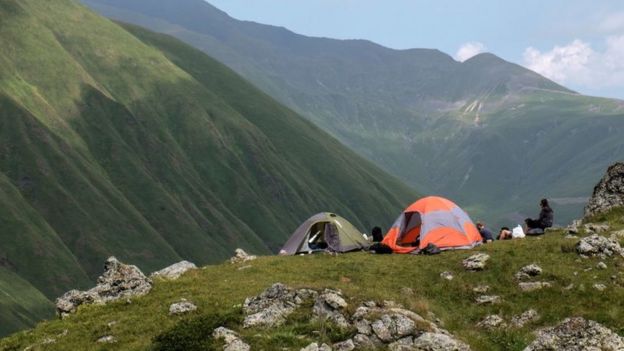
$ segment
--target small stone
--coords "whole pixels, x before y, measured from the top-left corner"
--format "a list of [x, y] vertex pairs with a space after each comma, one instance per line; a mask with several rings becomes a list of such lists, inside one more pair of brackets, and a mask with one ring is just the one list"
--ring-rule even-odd
[[466, 270], [476, 271], [484, 269], [488, 260], [490, 259], [490, 256], [484, 253], [479, 253], [469, 257], [462, 262], [463, 265]]
[[479, 286], [475, 286], [472, 290], [473, 292], [482, 294], [486, 293], [490, 290], [490, 286], [488, 285], [477, 285]]
[[315, 342], [310, 344], [304, 348], [303, 348], [299, 351], [332, 351], [331, 347], [328, 345], [324, 343], [323, 344], [319, 346], [318, 343]]
[[511, 324], [512, 326], [517, 328], [521, 328], [527, 324], [530, 323], [534, 322], [540, 319], [540, 317], [536, 310], [532, 309], [526, 311], [519, 315], [513, 316], [511, 320]]
[[539, 290], [543, 288], [547, 288], [552, 286], [552, 284], [548, 282], [521, 282], [518, 284], [521, 290], [525, 292], [529, 292]]
[[176, 315], [185, 314], [196, 310], [198, 308], [193, 303], [186, 301], [182, 301], [180, 302], [171, 304], [169, 308], [169, 314], [172, 315]]
[[[391, 332], [389, 326], [390, 322], [386, 322], [383, 320], [383, 316], [382, 315], [382, 319], [374, 321], [371, 325], [372, 329], [375, 334], [381, 341], [385, 342], [389, 342], [393, 341], [392, 333]], [[385, 315], [386, 318], [389, 319], [389, 316]]]
[[606, 285], [598, 283], [597, 283], [593, 285], [593, 288], [599, 291], [603, 291], [607, 288]]
[[497, 315], [488, 315], [481, 321], [477, 324], [477, 327], [489, 330], [500, 328], [505, 328], [506, 324], [504, 320], [501, 316]]
[[531, 277], [535, 277], [541, 274], [543, 269], [539, 266], [535, 264], [531, 264], [521, 268], [516, 274], [515, 276], [517, 280], [521, 281], [530, 279]]
[[113, 336], [109, 335], [101, 337], [97, 340], [97, 343], [115, 343], [116, 341], [116, 340]]
[[489, 304], [497, 304], [501, 302], [501, 300], [500, 296], [492, 295], [479, 295], [475, 300], [475, 301], [478, 305]]
[[603, 269], [603, 270], [608, 268], [606, 264], [604, 262], [600, 262], [595, 266], [599, 269]]
[[454, 279], [454, 277], [452, 273], [448, 271], [443, 271], [445, 272], [440, 273], [440, 277], [446, 280], [450, 281]]
[[413, 296], [415, 294], [413, 289], [408, 287], [404, 287], [400, 289], [401, 294], [407, 296]]
[[247, 262], [253, 260], [257, 258], [255, 255], [250, 255], [243, 250], [243, 249], [238, 248], [235, 250], [235, 254], [231, 259], [230, 257], [230, 262], [233, 264]]

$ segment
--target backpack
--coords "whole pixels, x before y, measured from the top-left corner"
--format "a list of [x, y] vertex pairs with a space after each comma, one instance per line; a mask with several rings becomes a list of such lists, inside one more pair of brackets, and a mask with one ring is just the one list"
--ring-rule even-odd
[[441, 252], [441, 250], [435, 245], [431, 243], [429, 243], [424, 249], [419, 252], [425, 255], [431, 255], [440, 254]]
[[373, 252], [377, 254], [392, 254], [393, 252], [392, 248], [382, 243], [375, 243], [369, 247], [369, 251]]

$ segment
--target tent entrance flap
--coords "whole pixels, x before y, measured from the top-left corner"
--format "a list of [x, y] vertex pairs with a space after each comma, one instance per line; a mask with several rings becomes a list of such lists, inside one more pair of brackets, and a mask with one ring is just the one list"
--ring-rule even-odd
[[422, 218], [420, 212], [406, 212], [403, 219], [400, 234], [398, 239], [397, 244], [404, 246], [419, 246], [415, 243], [420, 239], [421, 228], [422, 224]]
[[321, 250], [327, 249], [328, 245], [327, 236], [327, 229], [331, 226], [329, 222], [315, 222], [310, 228], [307, 233], [306, 238], [302, 243], [301, 247], [299, 248], [298, 252], [303, 252]]

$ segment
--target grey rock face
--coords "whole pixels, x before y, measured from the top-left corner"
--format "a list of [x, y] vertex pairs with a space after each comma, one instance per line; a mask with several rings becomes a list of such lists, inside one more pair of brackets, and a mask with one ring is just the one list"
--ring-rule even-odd
[[448, 335], [440, 333], [431, 333], [427, 332], [418, 337], [414, 339], [414, 350], [431, 351], [467, 351], [471, 348], [466, 344]]
[[506, 323], [502, 317], [498, 315], [488, 315], [481, 321], [477, 324], [477, 327], [489, 330], [491, 330], [499, 328], [504, 328], [506, 327]]
[[76, 311], [78, 307], [83, 304], [100, 304], [119, 299], [145, 295], [152, 289], [152, 281], [144, 275], [136, 266], [124, 264], [119, 261], [114, 257], [109, 257], [105, 263], [104, 268], [104, 273], [98, 278], [96, 287], [86, 291], [71, 290], [56, 300], [57, 313], [63, 318]]
[[230, 258], [230, 262], [233, 264], [246, 262], [254, 260], [257, 258], [255, 255], [250, 255], [243, 250], [243, 249], [238, 248], [235, 250], [235, 254], [234, 256]]
[[551, 287], [552, 285], [551, 283], [547, 282], [521, 282], [518, 284], [520, 289], [525, 292], [529, 292], [539, 290], [545, 288]]
[[586, 218], [609, 210], [616, 207], [624, 206], [624, 163], [617, 163], [609, 167], [605, 175], [594, 189], [593, 194], [585, 208], [585, 216]]
[[540, 316], [536, 310], [532, 309], [526, 311], [519, 315], [513, 316], [511, 320], [511, 324], [512, 326], [517, 328], [521, 328], [527, 324], [530, 323], [534, 322], [540, 319]]
[[589, 321], [579, 317], [566, 319], [557, 326], [543, 329], [537, 332], [537, 337], [524, 351], [564, 350], [569, 351], [603, 350], [607, 351], [624, 350], [624, 339], [612, 331], [598, 323], [593, 321]]
[[476, 271], [483, 270], [485, 267], [487, 262], [490, 258], [490, 256], [484, 253], [479, 253], [469, 257], [462, 262], [463, 265], [466, 270]]
[[169, 314], [172, 315], [176, 315], [185, 314], [196, 310], [198, 308], [194, 304], [185, 300], [183, 300], [180, 302], [171, 304], [169, 308]]
[[176, 263], [158, 271], [154, 272], [149, 276], [152, 278], [156, 278], [156, 277], [165, 279], [174, 280], [179, 278], [183, 274], [188, 271], [192, 269], [196, 269], [197, 268], [195, 264], [188, 261], [183, 261]]
[[521, 268], [515, 275], [516, 279], [520, 281], [527, 280], [528, 280], [541, 274], [543, 269], [539, 266], [535, 264], [531, 264]]
[[622, 248], [619, 243], [615, 240], [598, 235], [595, 234], [590, 236], [583, 238], [577, 243], [576, 248], [578, 254], [586, 256], [593, 256], [606, 257], [616, 255], [623, 255], [624, 253]]

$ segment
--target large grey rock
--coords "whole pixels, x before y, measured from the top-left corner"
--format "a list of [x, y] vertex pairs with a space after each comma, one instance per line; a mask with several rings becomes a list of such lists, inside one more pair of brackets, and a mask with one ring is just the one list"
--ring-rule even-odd
[[487, 315], [483, 320], [478, 323], [477, 322], [477, 327], [482, 328], [487, 330], [491, 330], [500, 328], [504, 328], [506, 327], [506, 323], [502, 317], [498, 315]]
[[195, 264], [188, 261], [181, 261], [155, 272], [150, 275], [151, 278], [156, 278], [156, 277], [165, 279], [174, 280], [179, 278], [183, 274], [192, 269], [196, 269], [197, 268]]
[[568, 351], [601, 351], [599, 350], [609, 351], [624, 350], [624, 339], [620, 336], [612, 331], [596, 322], [579, 317], [569, 318], [558, 325], [537, 331], [537, 338], [523, 350], [528, 351], [565, 350]]
[[585, 256], [593, 256], [606, 257], [616, 255], [623, 255], [624, 252], [618, 241], [595, 234], [590, 236], [583, 238], [577, 243], [576, 248], [578, 254]]
[[488, 260], [490, 259], [490, 256], [484, 253], [479, 253], [474, 255], [473, 255], [463, 260], [462, 264], [466, 270], [476, 271], [484, 269]]
[[316, 298], [313, 308], [313, 314], [318, 318], [325, 319], [335, 324], [339, 327], [345, 329], [351, 327], [343, 312], [348, 305], [339, 291], [327, 289]]
[[244, 251], [243, 249], [238, 248], [235, 250], [235, 254], [234, 256], [230, 258], [230, 262], [234, 264], [237, 263], [241, 263], [251, 261], [256, 259], [257, 258], [255, 255], [251, 255]]
[[414, 339], [414, 350], [429, 351], [467, 351], [471, 348], [466, 344], [446, 334], [438, 333], [431, 333], [427, 332]]
[[351, 351], [355, 349], [356, 348], [354, 343], [352, 339], [349, 339], [342, 342], [335, 343], [332, 347], [334, 351]]
[[315, 291], [307, 289], [293, 290], [280, 283], [275, 283], [257, 296], [246, 299], [243, 305], [243, 311], [246, 316], [243, 323], [244, 328], [259, 326], [270, 327], [282, 324], [291, 313], [301, 304], [306, 300], [314, 298], [317, 294]]
[[187, 301], [183, 299], [182, 301], [175, 303], [171, 304], [169, 308], [169, 314], [172, 315], [176, 315], [185, 314], [196, 310], [197, 306], [192, 303]]
[[63, 318], [76, 311], [79, 306], [85, 304], [101, 304], [119, 299], [145, 295], [152, 289], [152, 281], [143, 274], [138, 267], [122, 263], [114, 257], [109, 257], [104, 265], [104, 272], [97, 280], [97, 285], [93, 288], [87, 291], [71, 290], [56, 300], [57, 313]]
[[516, 279], [522, 281], [524, 280], [528, 280], [541, 274], [543, 269], [539, 266], [535, 264], [531, 264], [521, 268], [515, 275]]
[[594, 188], [593, 194], [585, 208], [585, 218], [606, 212], [613, 208], [624, 206], [624, 163], [619, 162], [609, 167], [605, 175], [598, 184]]

